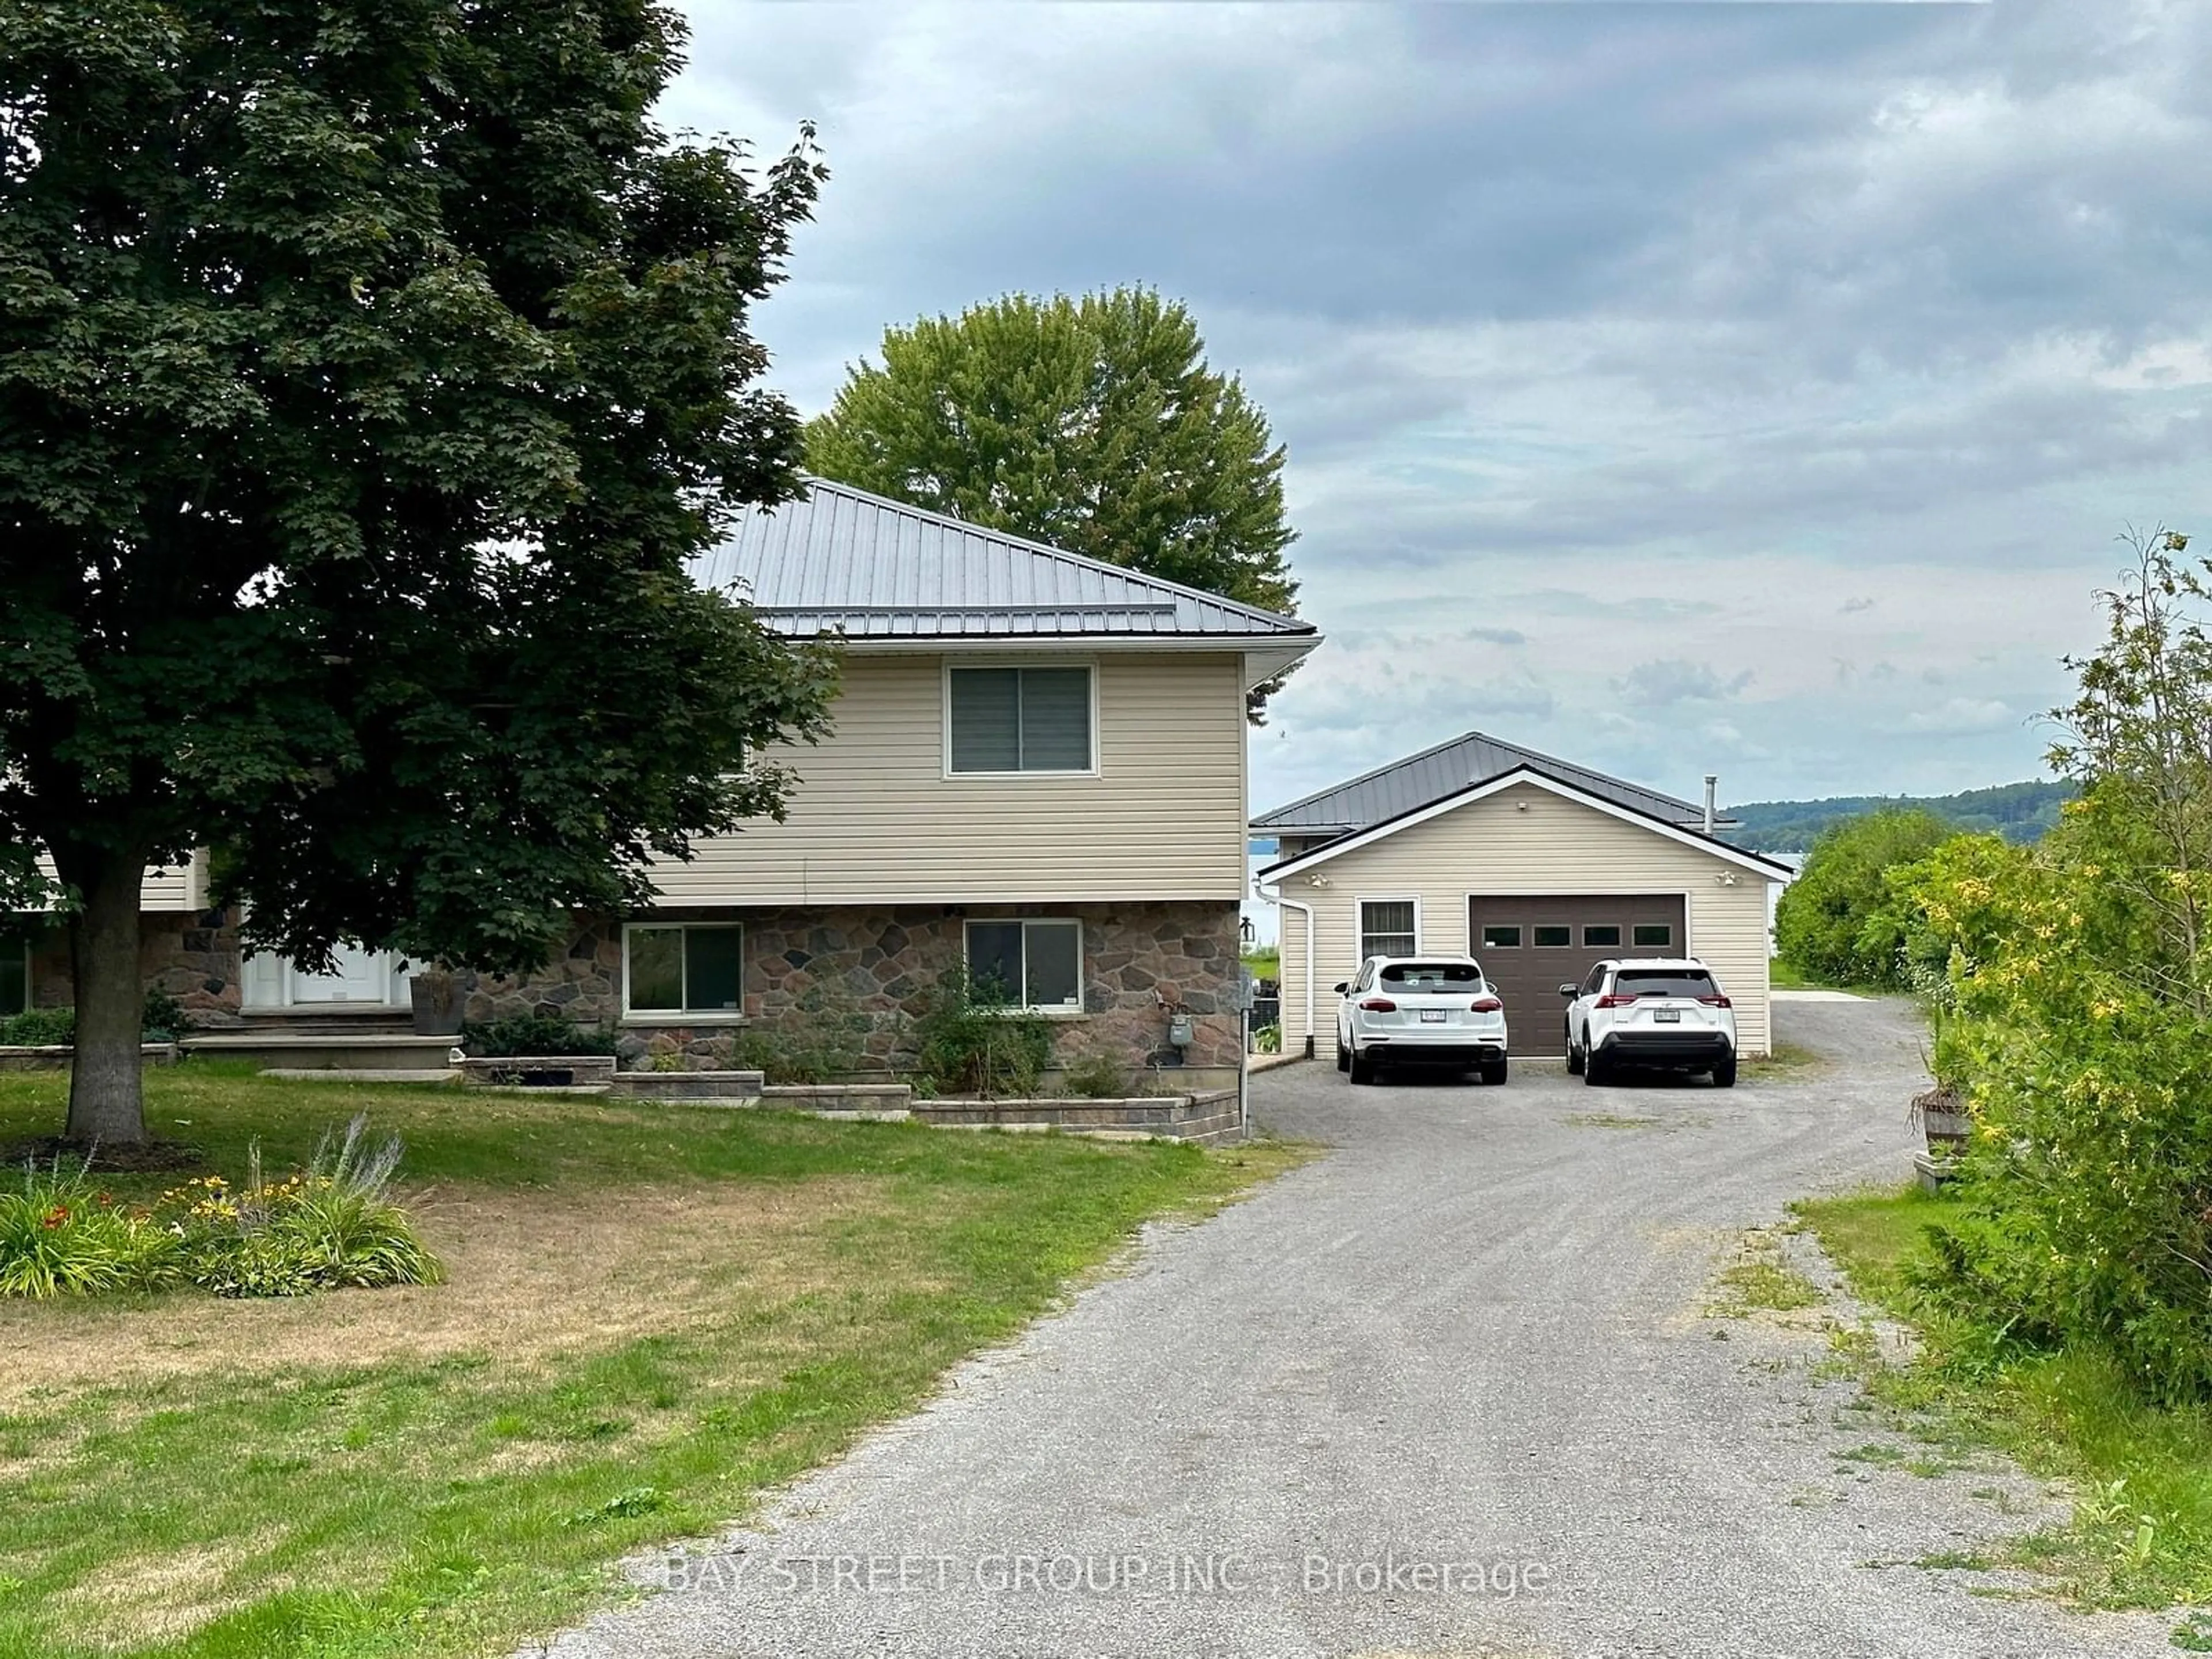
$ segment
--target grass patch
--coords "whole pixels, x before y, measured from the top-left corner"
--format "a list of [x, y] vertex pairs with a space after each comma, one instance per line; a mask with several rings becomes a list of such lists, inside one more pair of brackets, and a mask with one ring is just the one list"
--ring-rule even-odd
[[1875, 984], [1844, 982], [1805, 975], [1777, 957], [1769, 959], [1770, 988], [1777, 990], [1836, 990], [1869, 998], [1879, 998], [1898, 994], [1893, 988]]
[[1932, 1309], [1911, 1287], [1911, 1269], [1924, 1259], [1926, 1226], [1958, 1211], [1954, 1201], [1914, 1188], [1808, 1200], [1794, 1206], [1863, 1299], [1912, 1325], [1921, 1339], [1918, 1357], [1904, 1366], [1883, 1364], [1867, 1344], [1854, 1355], [1870, 1395], [1897, 1421], [1911, 1422], [1923, 1437], [1999, 1450], [2073, 1498], [2071, 1521], [1996, 1547], [1995, 1561], [2044, 1573], [2052, 1594], [2083, 1606], [2153, 1608], [2212, 1600], [2212, 1413], [2203, 1407], [2166, 1408], [2145, 1403], [2112, 1363], [2094, 1352], [2023, 1353], [2004, 1348], [1991, 1331]]
[[1620, 1130], [1635, 1130], [1665, 1127], [1669, 1121], [1656, 1116], [1610, 1113], [1574, 1113], [1567, 1115], [1562, 1121], [1571, 1127]]
[[1739, 1065], [1743, 1076], [1759, 1079], [1784, 1079], [1803, 1076], [1826, 1069], [1830, 1063], [1827, 1057], [1803, 1045], [1787, 1042], [1776, 1042], [1768, 1054], [1745, 1059]]
[[1744, 1317], [1756, 1312], [1790, 1313], [1820, 1305], [1825, 1299], [1814, 1285], [1786, 1261], [1778, 1236], [1765, 1230], [1753, 1230], [1743, 1235], [1734, 1259], [1717, 1276], [1721, 1295], [1711, 1311], [1723, 1317]]
[[[449, 1269], [447, 1284], [262, 1304], [149, 1295], [0, 1308], [0, 1656], [347, 1659], [501, 1653], [622, 1593], [608, 1565], [618, 1555], [741, 1517], [761, 1491], [840, 1453], [866, 1427], [912, 1409], [959, 1358], [1015, 1334], [1158, 1214], [1201, 1215], [1303, 1156], [1270, 1145], [1217, 1154], [1181, 1146], [953, 1132], [752, 1113], [388, 1086], [283, 1083], [197, 1060], [148, 1079], [152, 1122], [231, 1166], [257, 1137], [272, 1171], [305, 1159], [323, 1127], [361, 1112], [406, 1141], [411, 1208]], [[50, 1129], [61, 1117], [65, 1079], [0, 1076], [0, 1142]]]

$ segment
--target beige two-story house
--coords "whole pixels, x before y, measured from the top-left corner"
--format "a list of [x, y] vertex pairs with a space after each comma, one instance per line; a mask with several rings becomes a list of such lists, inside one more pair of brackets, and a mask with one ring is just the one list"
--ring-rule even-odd
[[[699, 581], [737, 591], [768, 624], [794, 637], [839, 636], [844, 654], [832, 737], [780, 756], [800, 778], [786, 823], [758, 822], [655, 872], [659, 900], [642, 915], [579, 918], [569, 946], [544, 973], [471, 987], [471, 1018], [546, 1011], [620, 1028], [631, 1058], [677, 1045], [696, 1053], [741, 1029], [865, 1016], [869, 1060], [895, 1067], [902, 1040], [947, 972], [964, 969], [1063, 1024], [1059, 1052], [1224, 1073], [1240, 1065], [1238, 902], [1246, 882], [1246, 692], [1304, 656], [1319, 641], [1312, 625], [823, 481], [802, 501], [750, 514], [696, 568]], [[374, 951], [343, 952], [336, 975], [305, 975], [278, 958], [240, 959], [222, 916], [182, 930], [149, 915], [149, 970], [211, 1023], [404, 1010], [407, 964]], [[1175, 1016], [1188, 1016], [1188, 1042], [1170, 1043]]]

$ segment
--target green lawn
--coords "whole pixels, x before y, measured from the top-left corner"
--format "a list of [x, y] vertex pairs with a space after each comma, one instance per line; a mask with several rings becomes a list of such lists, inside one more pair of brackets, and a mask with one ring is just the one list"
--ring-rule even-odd
[[[2008, 1347], [1996, 1330], [1934, 1310], [1911, 1288], [1911, 1268], [1926, 1260], [1926, 1226], [1958, 1212], [1957, 1205], [1916, 1188], [1806, 1201], [1796, 1208], [1865, 1300], [1913, 1324], [1923, 1340], [1922, 1357], [1905, 1368], [1881, 1367], [1862, 1357], [1872, 1395], [1925, 1434], [2001, 1449], [2033, 1473], [2065, 1483], [2074, 1494], [2072, 1525], [2025, 1538], [1996, 1559], [2045, 1571], [2054, 1594], [2090, 1607], [2156, 1607], [2212, 1602], [2212, 1413], [2201, 1407], [2168, 1409], [2145, 1404], [2104, 1358], [2092, 1353], [2024, 1353]], [[2191, 1646], [2198, 1638], [2178, 1632], [2177, 1646]], [[2212, 1625], [2207, 1625], [2202, 1645], [2212, 1649]]]
[[[426, 1237], [450, 1270], [444, 1285], [242, 1304], [191, 1294], [0, 1308], [0, 1656], [15, 1659], [120, 1654], [314, 1659], [502, 1653], [619, 1593], [609, 1562], [653, 1540], [707, 1533], [744, 1512], [761, 1490], [836, 1455], [867, 1426], [913, 1408], [959, 1358], [1012, 1335], [1159, 1213], [1202, 1214], [1298, 1156], [1267, 1145], [1234, 1152], [817, 1121], [777, 1115], [386, 1087], [267, 1082], [240, 1068], [198, 1063], [149, 1079], [155, 1131], [192, 1141], [234, 1180], [255, 1138], [272, 1172], [305, 1158], [323, 1129], [361, 1110], [409, 1143], [403, 1176]], [[51, 1132], [60, 1119], [61, 1078], [0, 1075], [0, 1144]], [[120, 1198], [159, 1188], [162, 1177], [102, 1178]]]

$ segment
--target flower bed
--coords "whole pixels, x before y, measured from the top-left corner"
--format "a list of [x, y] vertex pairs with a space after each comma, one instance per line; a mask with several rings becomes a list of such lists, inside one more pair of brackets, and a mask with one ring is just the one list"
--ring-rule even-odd
[[235, 1188], [222, 1175], [203, 1176], [168, 1189], [146, 1205], [123, 1204], [94, 1184], [84, 1165], [27, 1169], [21, 1191], [0, 1195], [0, 1296], [39, 1299], [192, 1285], [227, 1297], [296, 1296], [327, 1288], [437, 1282], [442, 1271], [390, 1192], [401, 1150], [396, 1139], [371, 1145], [358, 1117], [340, 1139], [326, 1136], [307, 1168], [277, 1181], [264, 1180], [255, 1148], [245, 1182]]

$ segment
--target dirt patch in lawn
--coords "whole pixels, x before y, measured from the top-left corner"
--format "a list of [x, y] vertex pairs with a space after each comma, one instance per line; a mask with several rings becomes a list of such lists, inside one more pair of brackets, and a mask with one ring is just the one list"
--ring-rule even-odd
[[788, 1183], [721, 1183], [550, 1193], [443, 1187], [412, 1204], [425, 1240], [444, 1260], [448, 1277], [442, 1285], [333, 1292], [294, 1299], [226, 1301], [189, 1291], [124, 1303], [0, 1304], [0, 1349], [11, 1356], [0, 1377], [0, 1411], [37, 1410], [93, 1388], [234, 1370], [313, 1370], [480, 1352], [524, 1366], [561, 1351], [608, 1347], [636, 1335], [675, 1331], [716, 1316], [732, 1301], [800, 1295], [839, 1283], [835, 1234], [890, 1207], [883, 1181], [855, 1176]]

